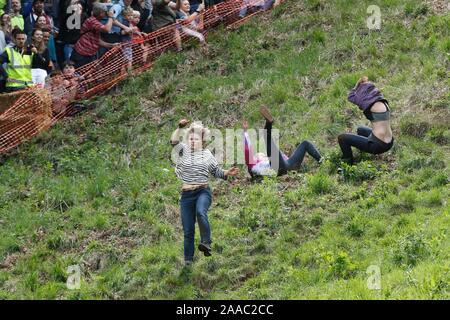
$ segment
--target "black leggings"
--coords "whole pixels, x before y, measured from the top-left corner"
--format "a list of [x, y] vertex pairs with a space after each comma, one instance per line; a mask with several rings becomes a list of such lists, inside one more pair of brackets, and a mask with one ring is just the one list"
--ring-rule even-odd
[[386, 143], [372, 134], [372, 129], [368, 127], [361, 126], [357, 128], [357, 135], [348, 133], [339, 135], [338, 137], [338, 141], [343, 154], [343, 159], [353, 165], [353, 159], [352, 146], [364, 152], [375, 154], [380, 154], [386, 152], [392, 148], [394, 139], [392, 138], [391, 143]]
[[315, 160], [319, 161], [321, 157], [320, 153], [314, 145], [308, 141], [304, 141], [300, 144], [289, 158], [285, 160], [282, 154], [272, 138], [272, 123], [266, 121], [265, 129], [266, 131], [265, 139], [266, 143], [267, 154], [270, 160], [271, 168], [277, 172], [279, 176], [287, 173], [287, 171], [295, 169], [299, 167], [303, 161], [306, 153], [312, 156]]

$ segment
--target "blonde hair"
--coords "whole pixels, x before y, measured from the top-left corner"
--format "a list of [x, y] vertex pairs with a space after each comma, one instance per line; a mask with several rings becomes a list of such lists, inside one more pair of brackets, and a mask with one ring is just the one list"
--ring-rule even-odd
[[122, 16], [127, 17], [133, 17], [134, 15], [134, 10], [130, 7], [126, 7], [122, 12]]
[[191, 123], [191, 124], [187, 129], [187, 131], [185, 137], [186, 141], [190, 134], [195, 134], [201, 136], [202, 142], [210, 141], [211, 135], [210, 131], [207, 127], [203, 126], [202, 122], [200, 121], [195, 121]]

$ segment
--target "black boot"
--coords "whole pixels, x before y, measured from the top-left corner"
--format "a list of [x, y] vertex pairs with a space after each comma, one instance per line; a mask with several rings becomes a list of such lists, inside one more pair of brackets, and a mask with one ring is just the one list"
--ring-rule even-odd
[[204, 243], [200, 243], [198, 246], [198, 250], [203, 252], [206, 257], [208, 257], [212, 255], [211, 252], [211, 248], [210, 244]]

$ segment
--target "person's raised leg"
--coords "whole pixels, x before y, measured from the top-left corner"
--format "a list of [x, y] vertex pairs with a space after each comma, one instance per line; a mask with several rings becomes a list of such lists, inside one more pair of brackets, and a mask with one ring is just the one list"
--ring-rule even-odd
[[263, 106], [260, 108], [260, 112], [266, 120], [265, 129], [265, 134], [264, 136], [266, 144], [267, 156], [269, 157], [272, 169], [276, 170], [279, 176], [287, 172], [286, 163], [281, 152], [280, 151], [272, 136], [272, 125], [274, 121], [273, 117], [267, 108]]

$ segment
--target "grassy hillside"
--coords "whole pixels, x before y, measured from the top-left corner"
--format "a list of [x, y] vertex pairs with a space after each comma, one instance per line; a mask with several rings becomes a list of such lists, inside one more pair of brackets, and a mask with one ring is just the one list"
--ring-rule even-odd
[[[90, 110], [68, 119], [0, 159], [0, 298], [67, 299], [226, 299], [230, 298], [273, 299], [325, 299], [329, 298], [370, 299], [450, 299], [449, 200], [450, 144], [450, 97], [449, 93], [450, 15], [441, 1], [399, 0], [358, 1], [354, 0], [287, 0], [275, 10], [257, 17], [234, 32], [219, 30], [209, 35], [210, 53], [204, 58], [196, 45], [179, 54], [164, 54], [152, 70], [139, 77], [128, 80], [108, 95], [90, 100]], [[244, 116], [255, 129], [264, 125], [257, 108], [263, 104], [268, 105], [276, 117], [283, 150], [290, 151], [303, 139], [313, 140], [328, 159], [320, 168], [308, 157], [301, 170], [281, 178], [252, 183], [242, 167], [240, 176], [231, 182], [216, 181], [212, 183], [214, 198], [210, 213], [214, 255], [210, 260], [195, 252], [198, 259], [190, 271], [183, 268], [182, 234], [178, 205], [180, 185], [170, 161], [169, 136], [181, 117], [201, 120], [213, 129], [238, 128]], [[339, 157], [336, 134], [368, 123], [356, 107], [347, 102], [346, 93], [362, 75], [368, 75], [382, 90], [391, 103], [395, 145], [391, 151], [381, 156], [363, 155], [358, 163], [338, 175]], [[383, 20], [381, 32], [369, 31], [366, 26], [367, 8], [371, 4], [379, 4]], [[66, 289], [67, 269], [70, 265], [81, 265], [82, 282], [80, 291]], [[381, 290], [368, 290], [366, 269], [375, 264], [381, 269]]]

